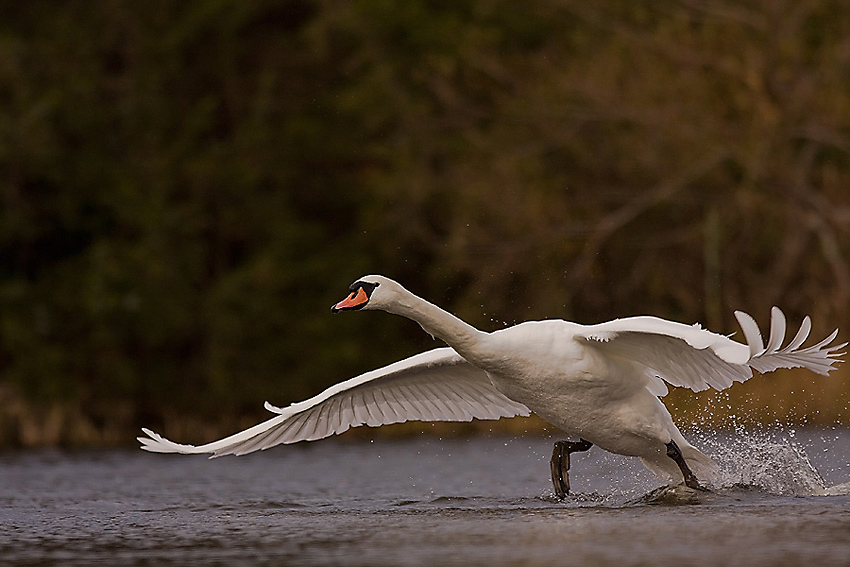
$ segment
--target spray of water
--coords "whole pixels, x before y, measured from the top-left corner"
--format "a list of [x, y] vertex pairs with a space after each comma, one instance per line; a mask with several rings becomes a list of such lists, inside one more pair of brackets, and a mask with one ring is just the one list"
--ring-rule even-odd
[[[776, 495], [801, 496], [844, 494], [850, 493], [850, 483], [830, 487], [807, 455], [805, 442], [798, 439], [797, 432], [793, 425], [777, 421], [768, 428], [759, 428], [751, 425], [760, 421], [751, 416], [739, 414], [742, 406], [734, 407], [726, 390], [704, 400], [704, 404], [691, 414], [692, 421], [685, 435], [699, 448], [711, 456], [720, 466], [720, 476], [712, 484], [715, 489], [749, 488]], [[724, 415], [724, 423], [730, 430], [716, 432], [716, 415]]]
[[796, 496], [825, 495], [829, 486], [811, 462], [803, 446], [795, 440], [795, 429], [772, 431], [752, 431], [736, 425], [734, 434], [728, 437], [719, 435], [707, 436], [703, 439], [705, 447], [721, 467], [719, 483], [720, 488], [744, 487], [758, 489], [772, 494]]

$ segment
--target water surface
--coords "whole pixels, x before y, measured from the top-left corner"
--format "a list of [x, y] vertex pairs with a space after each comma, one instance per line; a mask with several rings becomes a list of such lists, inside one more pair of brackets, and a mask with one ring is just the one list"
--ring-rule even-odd
[[0, 564], [7, 565], [471, 565], [503, 566], [514, 565], [850, 565], [850, 485], [850, 430], [810, 430], [708, 437], [693, 440], [720, 461], [725, 474], [710, 495], [682, 489], [656, 494], [659, 482], [635, 460], [614, 456], [597, 449], [573, 457], [572, 484], [575, 493], [562, 502], [554, 500], [547, 472], [552, 439], [538, 437], [449, 439], [423, 438], [399, 441], [349, 442], [338, 439], [277, 448], [258, 454], [209, 460], [204, 457], [148, 454], [138, 450], [0, 452]]

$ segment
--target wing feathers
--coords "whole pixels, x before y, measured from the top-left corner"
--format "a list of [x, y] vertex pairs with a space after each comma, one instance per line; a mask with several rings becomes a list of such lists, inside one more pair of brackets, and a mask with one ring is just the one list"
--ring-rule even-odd
[[774, 306], [771, 311], [771, 321], [770, 334], [766, 351], [769, 352], [777, 352], [779, 348], [784, 341], [786, 332], [786, 319], [784, 314], [779, 308]]
[[139, 437], [143, 449], [153, 452], [211, 453], [215, 456], [234, 454], [240, 455], [284, 443], [320, 439], [362, 425], [376, 426], [412, 420], [431, 421], [469, 421], [474, 418], [491, 419], [530, 414], [526, 407], [507, 398], [492, 386], [486, 373], [471, 365], [449, 348], [432, 350], [333, 386], [310, 400], [280, 408], [266, 402], [265, 407], [276, 416], [247, 430], [218, 441], [198, 446], [177, 444], [147, 429], [142, 429], [147, 437]]
[[765, 350], [761, 333], [757, 323], [751, 315], [741, 311], [735, 311], [734, 314], [740, 325], [750, 350], [750, 354], [751, 358], [759, 355]]
[[756, 321], [749, 315], [740, 311], [734, 312], [748, 344], [745, 345], [694, 326], [688, 326], [651, 317], [624, 319], [587, 327], [577, 336], [596, 348], [632, 360], [645, 368], [648, 378], [647, 387], [654, 392], [659, 390], [650, 378], [658, 377], [673, 385], [700, 391], [709, 387], [719, 390], [727, 388], [735, 382], [742, 382], [752, 377], [752, 370], [764, 373], [781, 368], [806, 368], [819, 374], [828, 374], [844, 353], [838, 353], [847, 343], [829, 346], [837, 337], [837, 330], [815, 345], [801, 349], [811, 330], [811, 319], [806, 316], [793, 339], [783, 348], [787, 327], [786, 317], [778, 307], [771, 309], [770, 333], [766, 347]]
[[789, 353], [799, 348], [805, 341], [808, 337], [811, 331], [811, 320], [809, 316], [805, 316], [797, 333], [790, 343], [780, 352], [785, 353]]
[[[838, 329], [835, 329], [830, 335], [823, 340], [817, 344], [811, 347], [801, 350], [800, 352], [806, 353], [818, 351], [830, 343], [836, 338], [838, 333]], [[843, 348], [847, 343], [842, 344], [832, 348], [832, 350]]]
[[392, 403], [388, 398], [389, 393], [388, 390], [382, 389], [377, 389], [372, 392], [376, 405], [377, 420], [378, 420], [380, 424], [388, 424], [400, 422], [402, 420], [395, 411], [393, 406], [394, 398]]
[[374, 391], [364, 392], [364, 397], [368, 407], [369, 419], [364, 423], [368, 426], [373, 427], [381, 425], [385, 418], [379, 403], [377, 401], [376, 396]]

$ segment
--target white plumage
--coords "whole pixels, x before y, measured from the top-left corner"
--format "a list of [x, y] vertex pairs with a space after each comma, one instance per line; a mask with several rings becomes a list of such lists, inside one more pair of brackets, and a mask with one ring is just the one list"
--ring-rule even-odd
[[793, 339], [785, 347], [786, 316], [774, 306], [767, 346], [753, 317], [736, 311], [747, 345], [700, 328], [653, 317], [631, 317], [589, 326], [558, 320], [528, 322], [490, 333], [482, 332], [405, 290], [401, 285], [381, 276], [368, 276], [351, 285], [351, 296], [335, 305], [334, 310], [379, 309], [416, 320], [426, 332], [445, 341], [450, 347], [431, 350], [340, 383], [310, 399], [281, 408], [265, 405], [276, 416], [251, 428], [215, 442], [197, 446], [177, 444], [147, 429], [139, 440], [146, 451], [168, 453], [244, 454], [282, 444], [321, 439], [359, 425], [375, 426], [412, 420], [433, 421], [465, 421], [527, 415], [532, 411], [570, 435], [584, 439], [614, 453], [640, 457], [649, 469], [668, 481], [681, 474], [664, 449], [673, 440], [680, 448], [685, 460], [701, 477], [711, 477], [715, 464], [684, 439], [658, 397], [667, 394], [667, 384], [699, 391], [711, 387], [720, 390], [753, 377], [753, 370], [763, 373], [780, 368], [803, 367], [825, 376], [833, 367], [846, 343], [830, 346], [837, 336], [837, 330], [817, 344], [802, 349], [812, 327], [807, 316]]

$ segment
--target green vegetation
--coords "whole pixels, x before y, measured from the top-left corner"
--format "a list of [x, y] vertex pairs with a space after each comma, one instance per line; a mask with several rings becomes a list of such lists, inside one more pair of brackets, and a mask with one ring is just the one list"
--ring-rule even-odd
[[[123, 2], [5, 2], [0, 23], [0, 444], [127, 442], [142, 424], [210, 436], [259, 419], [264, 398], [280, 405], [309, 396], [333, 382], [435, 345], [413, 323], [383, 315], [331, 316], [328, 309], [356, 276], [381, 272], [485, 329], [533, 318], [568, 318], [587, 323], [646, 312], [733, 333], [732, 310], [745, 308], [765, 323], [770, 305], [781, 304], [793, 322], [811, 313], [817, 334], [850, 324], [850, 6], [841, 0], [628, 2], [299, 0], [242, 2], [232, 0]], [[843, 419], [849, 401], [846, 373], [830, 379], [800, 377], [815, 392], [809, 414], [794, 405], [794, 395], [763, 380], [761, 399], [796, 419]]]

